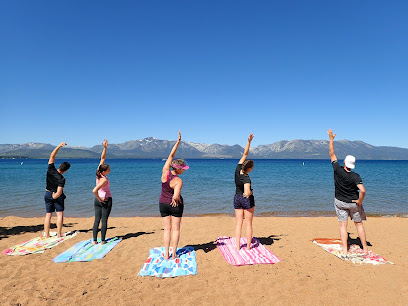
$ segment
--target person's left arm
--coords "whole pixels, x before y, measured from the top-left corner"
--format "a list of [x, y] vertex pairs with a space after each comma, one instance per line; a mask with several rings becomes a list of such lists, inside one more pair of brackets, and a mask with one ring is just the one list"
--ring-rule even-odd
[[351, 201], [355, 203], [359, 206], [361, 206], [363, 202], [366, 192], [365, 188], [363, 184], [357, 184], [357, 186], [359, 189], [359, 198], [360, 199], [356, 200]]
[[104, 142], [102, 144], [104, 148], [101, 155], [101, 159], [99, 165], [101, 165], [105, 163], [106, 159], [106, 153], [108, 145], [108, 140], [106, 139], [104, 139]]

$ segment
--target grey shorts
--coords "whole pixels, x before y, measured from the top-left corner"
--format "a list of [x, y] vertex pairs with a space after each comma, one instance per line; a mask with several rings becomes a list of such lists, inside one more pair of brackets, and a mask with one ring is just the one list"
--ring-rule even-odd
[[357, 222], [361, 222], [366, 219], [366, 215], [363, 207], [359, 206], [355, 203], [347, 203], [339, 200], [335, 198], [334, 203], [335, 208], [337, 216], [339, 221], [345, 221], [349, 218], [347, 217], [350, 216], [351, 220]]

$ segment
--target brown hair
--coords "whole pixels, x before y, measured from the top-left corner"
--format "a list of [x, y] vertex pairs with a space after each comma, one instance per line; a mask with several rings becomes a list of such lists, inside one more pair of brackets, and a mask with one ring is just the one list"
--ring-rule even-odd
[[242, 171], [246, 174], [249, 169], [252, 168], [253, 168], [254, 164], [253, 160], [247, 160], [243, 162], [242, 165]]
[[109, 165], [107, 164], [103, 164], [99, 165], [99, 166], [96, 172], [96, 176], [99, 180], [102, 176], [102, 172], [103, 172], [109, 169]]
[[[172, 164], [182, 166], [186, 165], [185, 164], [185, 160], [183, 159], [177, 159], [173, 161]], [[179, 169], [181, 168], [177, 168], [172, 166], [173, 171], [174, 170]]]

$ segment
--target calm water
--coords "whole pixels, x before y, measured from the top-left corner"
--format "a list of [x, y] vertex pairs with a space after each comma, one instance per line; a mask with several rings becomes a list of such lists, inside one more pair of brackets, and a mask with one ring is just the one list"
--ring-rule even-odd
[[[255, 168], [250, 174], [256, 202], [256, 215], [333, 215], [333, 205], [334, 191], [332, 167], [329, 160], [255, 160]], [[112, 170], [109, 176], [113, 198], [112, 216], [158, 216], [158, 200], [161, 189], [161, 172], [164, 162], [160, 160], [108, 160]], [[185, 215], [196, 215], [220, 213], [233, 214], [234, 174], [237, 160], [187, 160], [191, 168], [181, 176], [184, 182], [182, 193], [185, 200]], [[42, 216], [45, 212], [43, 198], [48, 160], [0, 160], [0, 217], [12, 215], [25, 217]], [[357, 161], [356, 172], [360, 174], [367, 190], [364, 206], [367, 214], [396, 215], [408, 215], [408, 161]], [[65, 174], [66, 184], [64, 191], [67, 196], [65, 203], [65, 217], [90, 217], [94, 215], [92, 190], [95, 185], [95, 171], [100, 160], [68, 160], [71, 164], [71, 169]], [[62, 160], [57, 160], [55, 164], [59, 165]]]

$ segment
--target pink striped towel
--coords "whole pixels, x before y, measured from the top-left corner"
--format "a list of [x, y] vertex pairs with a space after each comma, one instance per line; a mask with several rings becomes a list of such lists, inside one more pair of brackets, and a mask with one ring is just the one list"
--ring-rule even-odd
[[272, 264], [282, 261], [273, 254], [270, 250], [266, 248], [254, 237], [252, 240], [251, 250], [246, 250], [246, 238], [241, 238], [241, 247], [240, 251], [236, 251], [236, 239], [233, 237], [229, 237], [223, 236], [216, 239], [217, 246], [225, 260], [229, 263], [235, 266], [247, 265], [258, 264]]

